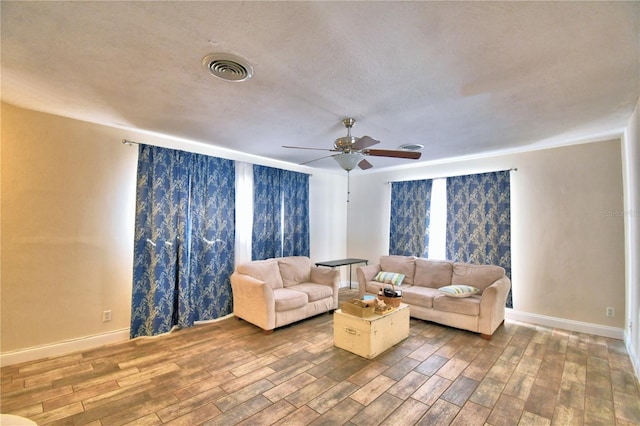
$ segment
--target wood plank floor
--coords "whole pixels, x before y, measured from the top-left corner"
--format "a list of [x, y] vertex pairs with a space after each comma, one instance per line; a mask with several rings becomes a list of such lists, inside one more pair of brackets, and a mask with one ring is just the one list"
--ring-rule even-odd
[[[42, 425], [272, 425], [451, 425], [619, 425], [640, 424], [640, 393], [629, 357], [622, 341], [507, 321], [488, 342], [474, 334], [411, 318], [411, 336], [372, 361], [332, 346], [332, 314], [326, 314], [265, 334], [253, 325], [234, 318], [194, 327], [155, 338], [145, 338], [58, 357], [1, 368], [1, 412], [24, 416]], [[352, 297], [356, 291], [341, 290], [341, 299]]]

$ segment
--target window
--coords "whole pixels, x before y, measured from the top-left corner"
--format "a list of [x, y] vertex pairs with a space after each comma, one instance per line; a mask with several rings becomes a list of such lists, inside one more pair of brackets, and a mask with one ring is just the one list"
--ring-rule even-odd
[[447, 214], [446, 203], [446, 178], [439, 178], [432, 181], [431, 199], [430, 208], [429, 240], [428, 253], [428, 258], [433, 259], [446, 259], [446, 218]]

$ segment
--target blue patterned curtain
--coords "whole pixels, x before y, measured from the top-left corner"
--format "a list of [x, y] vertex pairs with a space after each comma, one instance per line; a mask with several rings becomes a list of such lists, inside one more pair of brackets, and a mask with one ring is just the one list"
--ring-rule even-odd
[[186, 152], [144, 145], [140, 145], [138, 158], [131, 328], [130, 337], [153, 335], [170, 331], [173, 326], [188, 327], [195, 321], [212, 319], [232, 313], [232, 302], [229, 277], [233, 269], [234, 223], [234, 166], [232, 161], [214, 158]]
[[392, 182], [391, 193], [391, 205], [389, 255], [411, 255], [428, 258], [429, 234], [430, 207], [432, 180], [417, 180], [413, 181]]
[[218, 318], [232, 313], [232, 299], [230, 279], [234, 266], [235, 224], [235, 166], [233, 161], [202, 155], [194, 155], [193, 162], [194, 166], [191, 182], [191, 249], [189, 282], [190, 298], [189, 303], [190, 309], [187, 324], [191, 325], [194, 321]]
[[269, 258], [280, 257], [282, 252], [282, 189], [279, 170], [278, 169], [257, 165], [253, 165], [254, 179], [254, 205], [252, 239], [252, 260], [260, 260]]
[[309, 256], [310, 250], [309, 225], [309, 175], [290, 171], [282, 170], [283, 210], [284, 208], [283, 235], [283, 247], [282, 256]]
[[[454, 261], [467, 262], [477, 264], [493, 264], [501, 266], [506, 270], [507, 276], [511, 276], [510, 171], [500, 171], [488, 173], [447, 178], [447, 257]], [[512, 307], [511, 292], [507, 300], [507, 307]]]
[[291, 255], [309, 256], [309, 184], [308, 175], [265, 166], [254, 165], [254, 204], [252, 242], [252, 260], [258, 260]]

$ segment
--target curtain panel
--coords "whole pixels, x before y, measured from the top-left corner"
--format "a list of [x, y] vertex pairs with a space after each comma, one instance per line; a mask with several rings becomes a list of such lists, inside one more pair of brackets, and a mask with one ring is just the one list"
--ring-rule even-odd
[[260, 165], [253, 165], [254, 191], [252, 245], [252, 260], [260, 260], [277, 257], [288, 256], [309, 256], [310, 249], [309, 238], [309, 175]]
[[282, 176], [283, 184], [283, 207], [284, 211], [283, 232], [283, 245], [282, 256], [309, 256], [310, 252], [309, 219], [309, 175], [306, 174], [283, 170]]
[[264, 166], [254, 165], [253, 172], [254, 192], [252, 242], [252, 260], [260, 260], [269, 258], [280, 257], [282, 252], [282, 188], [280, 176], [276, 169]]
[[229, 278], [234, 266], [234, 217], [235, 211], [234, 165], [232, 161], [164, 148], [140, 145], [138, 159], [131, 325], [130, 337], [159, 334], [170, 331], [174, 326], [187, 327], [193, 325], [194, 321], [214, 319], [232, 313], [231, 287]]
[[[500, 171], [488, 173], [447, 178], [447, 233], [446, 242], [447, 258], [454, 261], [478, 264], [493, 264], [501, 266], [506, 270], [507, 276], [511, 277], [511, 232], [510, 191], [510, 171]], [[511, 292], [507, 300], [507, 307], [512, 307]]]
[[432, 180], [416, 180], [414, 181], [392, 182], [391, 187], [391, 204], [390, 227], [389, 254], [409, 256], [428, 257], [429, 237], [430, 208]]

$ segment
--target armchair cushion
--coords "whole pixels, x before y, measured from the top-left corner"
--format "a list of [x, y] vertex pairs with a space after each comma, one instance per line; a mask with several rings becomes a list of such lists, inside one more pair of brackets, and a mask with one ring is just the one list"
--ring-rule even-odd
[[331, 268], [326, 268], [311, 266], [310, 271], [310, 282], [328, 285], [337, 289], [339, 284], [340, 277], [340, 273], [338, 270]]
[[287, 311], [305, 306], [308, 302], [308, 297], [306, 293], [285, 288], [274, 289], [275, 311], [278, 312]]
[[278, 266], [278, 263], [276, 259], [269, 259], [265, 260], [255, 261], [239, 265], [238, 265], [236, 269], [239, 273], [251, 276], [264, 282], [274, 289], [283, 287], [283, 283]]
[[306, 293], [309, 302], [319, 300], [333, 296], [333, 288], [327, 285], [312, 283], [303, 283], [293, 286], [287, 287], [288, 289]]
[[302, 283], [311, 281], [310, 274], [311, 263], [309, 257], [299, 256], [291, 256], [289, 257], [280, 258], [277, 260], [284, 287], [290, 287]]

